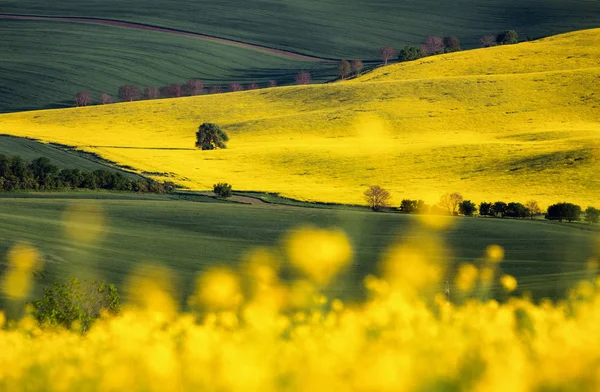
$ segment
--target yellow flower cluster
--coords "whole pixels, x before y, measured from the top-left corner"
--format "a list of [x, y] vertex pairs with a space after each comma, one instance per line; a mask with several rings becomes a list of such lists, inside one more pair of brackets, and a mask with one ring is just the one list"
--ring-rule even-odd
[[[147, 264], [133, 272], [129, 282], [132, 301], [119, 316], [101, 319], [84, 335], [68, 330], [42, 330], [29, 315], [20, 320], [8, 320], [0, 312], [0, 391], [8, 391], [302, 391], [444, 391], [449, 390], [504, 391], [558, 390], [595, 391], [600, 390], [600, 333], [600, 279], [593, 277], [573, 289], [569, 297], [559, 304], [546, 301], [537, 304], [517, 297], [501, 302], [482, 299], [491, 282], [498, 278], [508, 293], [518, 285], [513, 277], [499, 274], [498, 266], [504, 252], [497, 246], [488, 248], [480, 268], [471, 263], [460, 266], [455, 280], [457, 291], [444, 294], [444, 249], [434, 236], [421, 233], [419, 240], [392, 247], [381, 262], [381, 276], [365, 276], [366, 300], [344, 304], [340, 299], [326, 298], [320, 292], [350, 262], [353, 253], [346, 235], [342, 231], [306, 228], [291, 233], [284, 241], [284, 255], [263, 247], [247, 255], [239, 272], [226, 269], [205, 270], [198, 276], [196, 292], [189, 302], [189, 312], [180, 312], [168, 293], [173, 283], [167, 270]], [[29, 269], [36, 258], [36, 251], [19, 245], [8, 254], [12, 264], [5, 279], [10, 280], [15, 268]], [[292, 283], [279, 280], [283, 260], [288, 260], [298, 276]]]

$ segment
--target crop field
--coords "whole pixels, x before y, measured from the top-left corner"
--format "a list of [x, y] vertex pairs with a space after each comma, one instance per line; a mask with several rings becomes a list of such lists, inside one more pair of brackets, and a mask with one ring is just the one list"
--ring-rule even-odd
[[[378, 263], [392, 245], [407, 241], [417, 244], [432, 236], [441, 240], [445, 253], [437, 255], [438, 261], [447, 264], [451, 282], [454, 267], [461, 263], [470, 262], [480, 266], [487, 247], [494, 244], [502, 246], [506, 252], [501, 270], [518, 278], [520, 294], [528, 290], [536, 299], [562, 297], [566, 289], [587, 275], [587, 260], [593, 256], [599, 232], [588, 226], [577, 226], [539, 221], [521, 221], [478, 218], [457, 218], [431, 217], [427, 219], [442, 219], [446, 224], [442, 231], [430, 230], [421, 216], [328, 209], [317, 209], [277, 206], [251, 206], [228, 203], [200, 202], [212, 199], [198, 199], [194, 202], [178, 200], [177, 196], [139, 195], [102, 192], [7, 194], [0, 198], [0, 254], [5, 255], [9, 248], [20, 241], [37, 247], [44, 256], [44, 276], [39, 286], [71, 276], [100, 277], [121, 286], [135, 266], [153, 263], [169, 269], [178, 283], [173, 295], [181, 301], [192, 293], [196, 274], [211, 268], [226, 267], [240, 271], [251, 250], [260, 247], [272, 248], [281, 254], [284, 238], [290, 230], [305, 226], [341, 228], [347, 235], [356, 251], [352, 262], [325, 291], [330, 296], [353, 301], [363, 296], [362, 279], [368, 274], [380, 274]], [[282, 278], [291, 279], [290, 271], [282, 270]]]
[[515, 28], [524, 39], [528, 36], [535, 39], [569, 31], [598, 27], [600, 5], [597, 1], [581, 0], [500, 0], [492, 2], [485, 0], [460, 0], [441, 5], [437, 0], [358, 1], [334, 0], [258, 0], [245, 1], [242, 6], [236, 0], [179, 0], [176, 8], [167, 0], [153, 1], [150, 8], [144, 0], [123, 2], [118, 0], [77, 2], [70, 0], [58, 0], [50, 3], [38, 0], [4, 0], [0, 3], [2, 12], [40, 15], [81, 16], [118, 19], [181, 29], [324, 57], [375, 59], [379, 47], [389, 45], [400, 47], [410, 44], [418, 44], [428, 35], [453, 35], [460, 38], [465, 47], [478, 47], [481, 36]]
[[[210, 189], [216, 182], [229, 182], [235, 189], [271, 192], [302, 200], [361, 204], [363, 191], [370, 185], [379, 185], [391, 191], [393, 206], [408, 198], [436, 202], [442, 193], [457, 191], [475, 202], [496, 200], [517, 201], [537, 200], [543, 207], [564, 200], [585, 206], [597, 205], [600, 186], [597, 170], [600, 157], [600, 45], [600, 30], [587, 30], [523, 44], [449, 54], [381, 68], [354, 81], [324, 85], [288, 87], [228, 94], [58, 110], [0, 115], [0, 132], [70, 145], [144, 172], [165, 173], [169, 179], [191, 189]], [[226, 150], [202, 151], [194, 148], [196, 127], [203, 122], [215, 122], [228, 132], [231, 139]]]
[[282, 84], [291, 84], [294, 80], [294, 75], [301, 71], [309, 71], [317, 83], [335, 79], [335, 64], [316, 61], [306, 61], [188, 36], [112, 26], [105, 26], [86, 23], [0, 19], [0, 113], [45, 108], [68, 107], [73, 106], [73, 96], [80, 91], [90, 92], [97, 103], [102, 92], [110, 93], [116, 101], [119, 86], [133, 83], [142, 89], [148, 86], [158, 87], [174, 83], [184, 83], [190, 79], [203, 79], [208, 88], [220, 83], [225, 91], [229, 83], [258, 83], [264, 88], [270, 79]]

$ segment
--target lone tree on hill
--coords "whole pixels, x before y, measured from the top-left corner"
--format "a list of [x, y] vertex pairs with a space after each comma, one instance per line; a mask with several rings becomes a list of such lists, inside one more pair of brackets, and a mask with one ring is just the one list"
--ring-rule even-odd
[[389, 192], [379, 186], [371, 186], [365, 191], [364, 196], [366, 201], [369, 207], [374, 211], [379, 211], [389, 205], [388, 202], [390, 198]]
[[457, 37], [453, 36], [447, 36], [443, 38], [443, 42], [445, 47], [445, 52], [452, 52], [459, 51], [461, 50], [460, 43], [459, 39]]
[[312, 80], [311, 74], [307, 72], [299, 72], [295, 77], [295, 81], [297, 85], [301, 85], [310, 84]]
[[92, 102], [92, 98], [90, 94], [82, 91], [77, 93], [74, 97], [74, 106], [87, 106], [91, 104]]
[[600, 222], [600, 210], [590, 206], [585, 211], [585, 218], [586, 222], [593, 224], [596, 224]]
[[389, 60], [395, 57], [396, 57], [396, 51], [393, 47], [387, 46], [385, 47], [381, 47], [380, 50], [380, 56], [383, 61], [384, 61], [384, 65], [387, 65]]
[[232, 196], [232, 187], [230, 184], [226, 183], [219, 183], [213, 185], [213, 192], [220, 198], [227, 198]]
[[352, 72], [354, 72], [356, 76], [359, 76], [361, 73], [364, 67], [363, 61], [359, 59], [355, 59], [351, 62], [351, 66]]
[[229, 141], [229, 137], [217, 124], [211, 123], [204, 123], [199, 126], [198, 130], [196, 133], [196, 142], [195, 146], [204, 150], [225, 149], [226, 147], [225, 142]]
[[399, 58], [400, 61], [410, 61], [418, 59], [424, 56], [420, 48], [416, 46], [412, 45], [407, 45], [405, 48], [400, 51]]
[[496, 40], [497, 43], [501, 45], [510, 44], [514, 44], [518, 43], [518, 35], [516, 31], [514, 30], [507, 30], [497, 35]]
[[456, 193], [449, 193], [443, 194], [440, 198], [439, 206], [451, 215], [457, 215], [459, 211], [459, 204], [463, 201], [463, 197], [461, 194], [454, 192]]
[[341, 80], [343, 80], [349, 75], [351, 71], [351, 67], [350, 63], [346, 60], [341, 60], [338, 64], [337, 70], [338, 72], [338, 76], [339, 76]]
[[118, 92], [118, 96], [121, 101], [126, 101], [130, 102], [139, 99], [141, 95], [141, 92], [139, 88], [133, 85], [124, 85], [119, 88]]
[[100, 98], [100, 102], [102, 105], [106, 104], [110, 104], [113, 103], [113, 97], [107, 93], [101, 93]]

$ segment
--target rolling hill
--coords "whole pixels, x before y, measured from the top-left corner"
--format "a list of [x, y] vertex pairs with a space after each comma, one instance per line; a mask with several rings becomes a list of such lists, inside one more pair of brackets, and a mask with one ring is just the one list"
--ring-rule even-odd
[[[392, 192], [394, 206], [404, 198], [421, 198], [434, 203], [442, 193], [456, 191], [477, 202], [485, 200], [525, 201], [534, 198], [544, 205], [565, 200], [585, 205], [598, 205], [600, 139], [600, 29], [561, 35], [533, 42], [448, 54], [381, 68], [354, 81], [322, 85], [296, 86], [229, 94], [0, 115], [0, 132], [71, 145], [141, 171], [174, 173], [178, 183], [193, 189], [207, 189], [217, 182], [230, 182], [235, 189], [276, 192], [298, 199], [362, 204], [362, 194], [368, 185], [378, 184]], [[201, 151], [194, 148], [195, 131], [202, 122], [218, 122], [232, 138], [227, 150]]]

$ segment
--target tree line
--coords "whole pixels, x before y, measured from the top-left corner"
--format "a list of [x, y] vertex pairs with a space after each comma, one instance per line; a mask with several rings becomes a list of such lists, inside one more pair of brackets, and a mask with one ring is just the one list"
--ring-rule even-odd
[[0, 154], [0, 191], [29, 190], [41, 190], [100, 189], [122, 191], [157, 193], [167, 193], [174, 189], [174, 184], [160, 182], [149, 179], [131, 179], [119, 172], [102, 169], [96, 170], [92, 172], [78, 169], [62, 169], [52, 164], [48, 158], [40, 157], [28, 162], [18, 156], [8, 157]]
[[[403, 199], [400, 205], [396, 210], [406, 213], [427, 214], [441, 214], [469, 216], [479, 215], [480, 216], [501, 218], [532, 219], [543, 214], [546, 219], [572, 222], [581, 220], [583, 215], [585, 222], [596, 224], [600, 222], [600, 210], [590, 206], [584, 211], [580, 206], [571, 203], [563, 202], [554, 204], [548, 207], [544, 214], [535, 200], [530, 200], [523, 204], [519, 202], [505, 202], [501, 201], [491, 202], [482, 202], [478, 205], [471, 201], [466, 199], [459, 193], [444, 193], [437, 204], [429, 205], [422, 200]], [[390, 210], [389, 200], [391, 196], [389, 192], [379, 186], [371, 186], [364, 193], [365, 200], [370, 208], [375, 211]]]
[[[205, 94], [216, 94], [224, 92], [235, 92], [247, 90], [254, 90], [266, 87], [277, 87], [277, 81], [271, 80], [264, 86], [254, 82], [244, 85], [240, 83], [231, 83], [225, 87], [220, 84], [208, 86], [201, 79], [190, 79], [184, 84], [174, 83], [160, 87], [155, 87], [151, 86], [141, 89], [137, 86], [129, 84], [119, 87], [117, 97], [120, 102], [130, 102], [140, 100], [148, 100], [166, 98], [176, 98], [186, 96], [195, 96]], [[100, 94], [98, 99], [95, 103], [92, 94], [86, 91], [80, 91], [74, 95], [73, 100], [74, 107], [87, 106], [97, 103], [102, 105], [114, 103], [115, 101], [112, 95], [104, 92]], [[312, 80], [312, 75], [308, 72], [301, 72], [295, 75], [294, 80], [297, 85], [309, 84]]]

